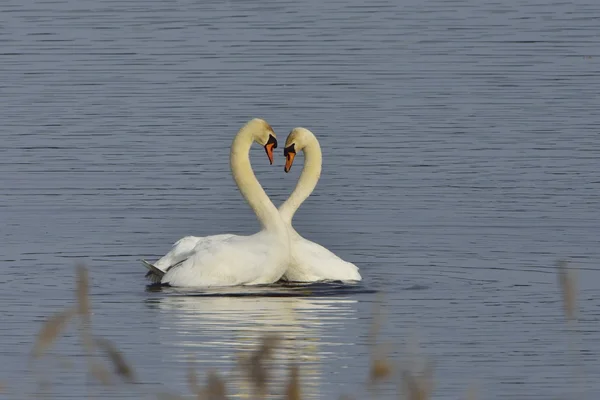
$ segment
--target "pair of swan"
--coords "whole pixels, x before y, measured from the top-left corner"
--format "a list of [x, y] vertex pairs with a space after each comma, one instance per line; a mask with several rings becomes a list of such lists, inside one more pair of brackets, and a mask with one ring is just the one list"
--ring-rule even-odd
[[202, 237], [187, 236], [176, 242], [168, 253], [153, 264], [142, 260], [150, 271], [145, 275], [155, 282], [183, 287], [201, 287], [269, 284], [281, 280], [299, 282], [332, 281], [361, 281], [357, 266], [343, 260], [322, 246], [306, 239], [296, 232], [292, 225], [293, 216], [304, 200], [310, 196], [320, 177], [322, 162], [320, 145], [314, 134], [307, 129], [299, 127], [292, 130], [287, 138], [284, 153], [286, 159], [285, 172], [289, 172], [297, 152], [304, 151], [305, 164], [296, 187], [288, 199], [277, 209], [263, 189], [252, 170], [249, 157], [251, 145], [254, 141], [264, 147], [271, 164], [273, 163], [273, 149], [277, 147], [276, 135], [266, 121], [257, 118], [250, 121], [239, 130], [232, 143], [230, 154], [230, 165], [233, 177], [239, 190], [256, 215], [262, 227], [261, 231], [249, 236], [225, 234]]

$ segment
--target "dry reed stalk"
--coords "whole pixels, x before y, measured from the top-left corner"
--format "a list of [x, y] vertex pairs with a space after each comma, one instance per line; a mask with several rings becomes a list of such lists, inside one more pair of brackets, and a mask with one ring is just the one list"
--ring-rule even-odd
[[112, 382], [110, 372], [102, 365], [98, 363], [93, 361], [88, 361], [88, 370], [91, 376], [97, 380], [102, 384], [106, 386], [112, 385]]
[[193, 365], [193, 358], [190, 356], [188, 360], [187, 381], [191, 392], [196, 395], [198, 399], [200, 399], [202, 390], [199, 384], [195, 369]]
[[227, 400], [225, 383], [218, 375], [215, 371], [210, 371], [207, 378], [207, 382], [206, 387], [203, 393], [202, 399], [211, 400]]
[[409, 371], [404, 371], [402, 375], [402, 381], [405, 395], [407, 400], [427, 400], [431, 399], [433, 388], [433, 366], [429, 363], [422, 373], [414, 375]]
[[[112, 382], [109, 371], [103, 366], [94, 360], [95, 351], [93, 338], [91, 332], [91, 317], [89, 295], [89, 279], [87, 270], [84, 265], [80, 264], [76, 268], [76, 283], [75, 296], [77, 303], [77, 312], [80, 319], [80, 327], [79, 331], [81, 343], [84, 350], [84, 355], [88, 368], [88, 374], [105, 386], [112, 385]], [[87, 385], [88, 395], [91, 399], [90, 387]]]
[[52, 386], [51, 382], [48, 381], [43, 379], [38, 379], [37, 383], [37, 387], [34, 393], [34, 398], [50, 398], [51, 394], [50, 390]]
[[390, 377], [392, 372], [392, 366], [390, 362], [386, 359], [382, 357], [383, 358], [377, 358], [372, 360], [371, 364], [370, 373], [370, 383], [375, 384], [384, 380]]
[[82, 265], [78, 265], [76, 268], [77, 281], [76, 288], [77, 311], [81, 321], [80, 332], [80, 337], [85, 351], [85, 355], [89, 363], [94, 351], [94, 341], [91, 334], [91, 317], [89, 295], [89, 282], [88, 273], [86, 267]]
[[301, 389], [299, 379], [299, 370], [297, 364], [292, 364], [289, 368], [289, 381], [286, 388], [286, 393], [285, 400], [301, 400]]
[[374, 385], [390, 377], [392, 373], [392, 366], [387, 357], [387, 352], [378, 343], [378, 338], [383, 322], [383, 313], [382, 311], [383, 295], [379, 293], [378, 298], [375, 302], [373, 307], [371, 328], [369, 334], [369, 344], [371, 348], [371, 361], [369, 377], [369, 385]]
[[259, 397], [262, 398], [266, 397], [269, 378], [268, 369], [265, 364], [270, 358], [275, 348], [278, 344], [280, 340], [279, 337], [272, 335], [268, 335], [264, 337], [259, 348], [249, 357], [242, 357], [240, 360], [240, 365], [247, 375], [251, 384], [253, 385]]
[[89, 276], [86, 266], [79, 264], [76, 268], [76, 288], [75, 292], [77, 304], [77, 313], [80, 319], [80, 335], [85, 357], [88, 364], [88, 371], [90, 375], [104, 385], [112, 385], [111, 374], [103, 365], [94, 360], [97, 348], [103, 351], [112, 363], [116, 375], [120, 377], [126, 382], [133, 383], [135, 380], [133, 369], [127, 364], [122, 354], [109, 340], [101, 338], [94, 339], [91, 332], [91, 311], [89, 295]]
[[78, 265], [76, 269], [77, 279], [76, 293], [76, 297], [78, 305], [78, 312], [80, 317], [88, 324], [90, 324], [90, 316], [89, 293], [89, 282], [87, 269], [82, 265]]
[[123, 355], [108, 339], [100, 338], [96, 340], [97, 346], [107, 354], [112, 363], [115, 370], [115, 373], [119, 376], [125, 381], [129, 383], [135, 383], [135, 375], [133, 370], [125, 360]]
[[575, 271], [569, 267], [567, 261], [561, 260], [558, 264], [558, 273], [559, 285], [561, 290], [564, 310], [566, 318], [570, 321], [575, 321], [577, 318], [577, 289]]
[[194, 367], [192, 357], [190, 357], [188, 363], [187, 381], [191, 391], [196, 397], [199, 400], [227, 400], [225, 383], [223, 381], [214, 371], [210, 371], [207, 378], [207, 382], [205, 388], [202, 388], [199, 384], [198, 378]]
[[568, 323], [569, 335], [569, 349], [574, 367], [573, 374], [573, 379], [577, 388], [579, 398], [583, 398], [584, 394], [584, 386], [585, 374], [582, 361], [580, 355], [580, 339], [577, 328], [578, 316], [577, 294], [578, 292], [577, 285], [576, 270], [570, 268], [568, 262], [564, 260], [560, 260], [557, 265], [558, 271], [558, 281], [562, 296], [563, 309]]
[[39, 331], [37, 339], [31, 354], [32, 359], [39, 358], [51, 346], [58, 336], [66, 327], [68, 323], [76, 314], [76, 308], [70, 308], [54, 315], [47, 320]]
[[383, 305], [383, 294], [378, 293], [377, 298], [373, 304], [372, 319], [370, 330], [368, 337], [370, 346], [374, 347], [376, 345], [378, 336], [381, 329], [383, 318], [382, 303]]

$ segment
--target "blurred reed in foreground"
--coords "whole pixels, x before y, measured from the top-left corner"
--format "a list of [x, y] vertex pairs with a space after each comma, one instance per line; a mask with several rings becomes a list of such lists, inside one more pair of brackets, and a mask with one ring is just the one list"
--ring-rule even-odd
[[[78, 320], [78, 334], [87, 366], [87, 375], [103, 386], [114, 386], [119, 383], [130, 385], [137, 383], [135, 371], [115, 345], [110, 341], [92, 334], [91, 307], [89, 297], [89, 286], [87, 270], [84, 266], [77, 266], [76, 305], [57, 313], [46, 320], [40, 330], [30, 355], [30, 364], [38, 361], [44, 356], [73, 320]], [[384, 346], [378, 343], [379, 332], [382, 321], [380, 301], [376, 303], [369, 340], [372, 351], [367, 381], [372, 397], [378, 397], [374, 390], [377, 386], [385, 382], [395, 382], [400, 397], [409, 400], [427, 400], [432, 398], [434, 385], [433, 366], [430, 362], [420, 371], [412, 371], [408, 368], [400, 369], [393, 365]], [[263, 337], [261, 345], [251, 354], [240, 357], [238, 367], [253, 390], [254, 397], [260, 399], [272, 397], [288, 400], [302, 400], [301, 369], [296, 360], [289, 360], [289, 378], [282, 393], [276, 394], [269, 389], [270, 373], [267, 362], [277, 350], [281, 338], [274, 336]], [[215, 371], [208, 371], [204, 384], [201, 384], [191, 362], [187, 374], [187, 380], [190, 391], [196, 399], [223, 400], [232, 398], [227, 389], [227, 380]], [[577, 292], [574, 271], [562, 260], [558, 265], [558, 279], [566, 318], [571, 324], [577, 320]], [[159, 393], [152, 396], [164, 400], [184, 399], [179, 394]], [[465, 398], [476, 400], [475, 389], [470, 388], [465, 394]], [[0, 393], [7, 392], [9, 388], [0, 382]], [[45, 384], [38, 382], [42, 394], [47, 397], [48, 393], [44, 393]], [[343, 395], [344, 400], [353, 398]], [[140, 397], [147, 395], [140, 392]]]

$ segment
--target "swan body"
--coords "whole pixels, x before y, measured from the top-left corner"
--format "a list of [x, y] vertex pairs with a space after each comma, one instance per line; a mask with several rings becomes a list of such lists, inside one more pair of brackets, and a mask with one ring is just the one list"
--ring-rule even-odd
[[332, 281], [341, 281], [346, 282], [361, 281], [362, 279], [357, 266], [342, 259], [326, 248], [312, 241], [306, 239], [296, 232], [294, 228], [290, 228], [291, 254], [291, 261], [286, 272], [282, 278], [283, 280], [291, 282], [309, 282]]
[[309, 197], [319, 180], [322, 167], [322, 155], [319, 143], [314, 134], [307, 129], [299, 127], [292, 130], [288, 136], [284, 152], [286, 159], [285, 173], [290, 171], [296, 151], [303, 151], [305, 156], [304, 166], [300, 177], [295, 189], [288, 199], [279, 207], [279, 212], [287, 227], [290, 238], [290, 251], [291, 261], [282, 279], [287, 281], [302, 282], [331, 281], [361, 281], [362, 279], [357, 266], [342, 259], [326, 248], [312, 241], [303, 238], [292, 226], [292, 219], [299, 206]]
[[250, 147], [254, 141], [264, 146], [271, 164], [273, 160], [272, 150], [277, 146], [275, 135], [272, 129], [263, 119], [253, 119], [240, 129], [231, 146], [230, 165], [234, 179], [243, 196], [257, 216], [263, 229], [254, 235], [246, 236], [224, 234], [202, 237], [187, 236], [176, 242], [168, 253], [153, 264], [143, 261], [150, 271], [146, 274], [152, 281], [182, 287], [200, 287], [269, 284], [279, 280], [287, 268], [289, 257], [289, 238], [287, 229], [276, 208], [267, 196], [252, 170], [249, 158]]

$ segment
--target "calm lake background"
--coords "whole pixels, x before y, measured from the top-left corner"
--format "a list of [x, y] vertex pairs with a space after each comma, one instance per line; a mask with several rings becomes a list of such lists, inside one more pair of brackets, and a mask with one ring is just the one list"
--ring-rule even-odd
[[[367, 342], [374, 306], [380, 297], [385, 302], [382, 337], [396, 361], [407, 361], [407, 352], [430, 357], [435, 363], [435, 399], [463, 399], [469, 385], [476, 385], [480, 399], [549, 399], [584, 390], [589, 400], [600, 394], [599, 206], [600, 180], [600, 3], [594, 0], [566, 2], [518, 1], [271, 1], [101, 0], [31, 1], [3, 0], [0, 4], [0, 284], [0, 381], [14, 399], [32, 393], [40, 373], [53, 382], [54, 398], [80, 398], [89, 392], [80, 360], [70, 357], [75, 366], [49, 359], [31, 368], [27, 358], [43, 319], [73, 303], [74, 265], [83, 261], [90, 270], [94, 331], [114, 341], [135, 368], [140, 385], [93, 391], [116, 398], [151, 398], [160, 391], [187, 393], [186, 368], [191, 361], [202, 375], [212, 367], [227, 372], [234, 368], [238, 351], [255, 349], [263, 333], [280, 333], [286, 341], [277, 356], [281, 366], [291, 357], [299, 358], [305, 398], [365, 397], [371, 350]], [[194, 297], [146, 290], [140, 258], [157, 259], [181, 236], [256, 232], [259, 224], [234, 185], [228, 165], [229, 146], [237, 130], [250, 118], [263, 117], [272, 125], [282, 145], [293, 126], [306, 126], [318, 136], [324, 153], [324, 170], [317, 189], [298, 212], [293, 224], [300, 233], [360, 266], [366, 290], [287, 297]], [[281, 204], [294, 187], [302, 166], [302, 155], [289, 175], [284, 173], [281, 144], [272, 167], [256, 144], [251, 152], [254, 171], [276, 205]], [[580, 335], [568, 335], [557, 285], [555, 262], [566, 257], [579, 269]], [[51, 352], [69, 356], [81, 353], [73, 328]], [[579, 347], [583, 371], [574, 373], [574, 361], [568, 351], [571, 340]], [[382, 386], [380, 398], [395, 398], [395, 385]], [[248, 391], [233, 378], [230, 391]]]

